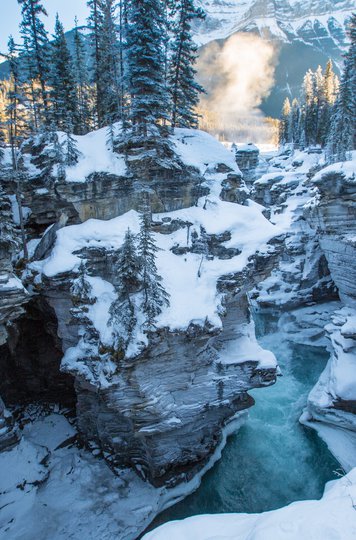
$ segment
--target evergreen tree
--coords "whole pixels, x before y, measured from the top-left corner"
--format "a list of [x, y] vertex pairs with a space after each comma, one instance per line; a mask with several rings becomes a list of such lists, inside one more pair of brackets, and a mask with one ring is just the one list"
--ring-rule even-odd
[[328, 138], [328, 156], [330, 161], [343, 161], [348, 159], [350, 152], [356, 148], [356, 77], [355, 73], [356, 69], [356, 13], [351, 16], [350, 31], [350, 35], [351, 43], [350, 48], [345, 58], [345, 63], [340, 85], [340, 89], [338, 98], [335, 104], [330, 135]]
[[0, 122], [0, 162], [1, 162], [4, 156], [5, 143], [5, 139], [4, 128], [2, 124]]
[[176, 22], [173, 27], [174, 40], [172, 46], [172, 55], [170, 69], [169, 80], [172, 98], [172, 127], [179, 127], [196, 128], [198, 123], [198, 117], [195, 109], [199, 102], [199, 94], [204, 90], [195, 80], [196, 70], [194, 69], [197, 53], [197, 47], [194, 42], [192, 36], [192, 23], [196, 20], [204, 17], [203, 11], [199, 8], [195, 8], [194, 0], [179, 0], [176, 4], [176, 8], [178, 16]]
[[287, 97], [283, 104], [282, 112], [282, 116], [280, 121], [279, 132], [279, 143], [282, 145], [291, 142], [291, 106], [289, 98]]
[[18, 49], [11, 35], [8, 42], [8, 52], [7, 59], [9, 63], [10, 73], [8, 97], [7, 95], [8, 103], [6, 109], [7, 124], [8, 130], [8, 136], [11, 148], [13, 153], [17, 147], [18, 149], [24, 137], [27, 133], [27, 121], [26, 100], [22, 90], [20, 79], [18, 60]]
[[164, 22], [164, 5], [162, 0], [129, 0], [127, 11], [128, 15], [127, 30], [127, 78], [130, 97], [130, 118], [133, 129], [133, 134], [140, 138], [144, 145], [148, 135], [156, 137], [158, 133], [162, 134], [162, 125], [169, 117], [170, 104], [169, 95], [164, 80], [164, 44], [166, 28]]
[[70, 127], [78, 124], [78, 118], [76, 92], [75, 82], [72, 62], [64, 33], [64, 29], [57, 14], [56, 19], [54, 40], [51, 46], [51, 72], [50, 76], [52, 108], [52, 116], [55, 127], [60, 130], [69, 131]]
[[133, 292], [139, 287], [140, 281], [140, 276], [141, 268], [140, 259], [137, 253], [135, 238], [130, 229], [129, 228], [126, 232], [122, 248], [118, 256], [117, 262], [115, 265], [115, 271], [118, 277], [119, 281], [118, 289], [122, 295], [128, 295]]
[[116, 346], [123, 349], [126, 348], [130, 341], [137, 321], [134, 304], [131, 299], [132, 293], [136, 292], [140, 286], [140, 273], [141, 267], [140, 260], [137, 253], [134, 237], [129, 228], [125, 235], [124, 242], [114, 266], [118, 281], [117, 290], [118, 297], [113, 303], [110, 309], [110, 319], [109, 324], [114, 328], [114, 332], [116, 339]]
[[[36, 105], [34, 105], [39, 112], [39, 119], [49, 124], [49, 104], [47, 86], [49, 71], [48, 50], [49, 52], [48, 36], [41, 18], [42, 15], [47, 16], [47, 13], [40, 0], [17, 0], [21, 7], [22, 19], [20, 29], [24, 44], [24, 56], [27, 68], [28, 75], [32, 81], [33, 99]], [[40, 86], [41, 103], [39, 103], [38, 96], [34, 82], [37, 78]]]
[[109, 311], [109, 324], [113, 329], [115, 340], [115, 348], [118, 350], [123, 350], [125, 351], [132, 337], [133, 332], [137, 322], [133, 303], [126, 297], [122, 299], [119, 295], [116, 300], [111, 304]]
[[304, 120], [305, 124], [304, 129], [306, 145], [308, 146], [316, 144], [317, 127], [318, 113], [316, 93], [315, 74], [310, 70], [308, 70], [304, 78], [303, 83], [303, 98], [304, 116]]
[[161, 284], [162, 278], [158, 273], [156, 262], [156, 254], [158, 250], [151, 229], [151, 213], [148, 205], [146, 205], [141, 214], [141, 224], [139, 238], [139, 253], [141, 264], [142, 289], [143, 293], [142, 310], [146, 318], [145, 326], [147, 330], [152, 330], [155, 326], [156, 318], [162, 311], [163, 307], [169, 305], [169, 296]]
[[75, 132], [81, 135], [85, 134], [93, 127], [92, 112], [90, 105], [91, 101], [91, 90], [89, 81], [89, 77], [86, 65], [85, 50], [82, 36], [78, 28], [78, 22], [76, 17], [75, 21], [74, 40], [74, 58], [73, 62], [74, 66], [74, 73], [76, 85], [76, 93], [77, 103], [76, 108], [77, 112], [77, 116], [75, 128]]
[[[123, 89], [122, 82], [123, 74], [122, 72], [123, 66], [121, 46], [121, 36], [119, 44], [116, 23], [115, 25], [117, 1], [113, 0], [90, 0], [87, 2], [90, 9], [90, 15], [88, 21], [91, 32], [91, 39], [93, 47], [94, 81], [96, 89], [96, 107], [98, 126], [101, 127], [117, 121], [121, 118], [123, 107]], [[122, 13], [124, 0], [120, 1], [120, 17]]]
[[16, 227], [13, 220], [11, 202], [9, 198], [6, 194], [0, 182], [0, 260], [4, 264], [5, 261], [9, 261], [13, 252], [19, 247], [18, 234]]
[[71, 297], [74, 305], [91, 304], [93, 300], [92, 289], [91, 285], [87, 279], [86, 274], [86, 270], [84, 262], [82, 261], [79, 266], [78, 277], [73, 280], [70, 290]]
[[[71, 133], [70, 128], [66, 133], [64, 144], [64, 162], [66, 166], [71, 166], [75, 165], [78, 161], [80, 154], [77, 147], [77, 142]], [[69, 121], [68, 123], [69, 128], [71, 127]]]
[[290, 125], [291, 135], [291, 139], [293, 143], [296, 147], [300, 146], [301, 139], [300, 128], [301, 112], [299, 103], [297, 99], [293, 99], [292, 104], [291, 110]]

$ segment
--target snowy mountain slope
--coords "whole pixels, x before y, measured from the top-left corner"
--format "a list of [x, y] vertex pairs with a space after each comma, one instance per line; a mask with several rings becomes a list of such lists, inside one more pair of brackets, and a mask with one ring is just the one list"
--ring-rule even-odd
[[334, 41], [336, 48], [344, 48], [346, 43], [345, 34], [345, 23], [354, 8], [354, 2], [350, 0], [317, 1], [309, 0], [305, 3], [298, 0], [212, 0], [200, 0], [200, 4], [207, 14], [206, 18], [197, 30], [196, 41], [202, 45], [216, 39], [225, 39], [235, 32], [240, 31], [257, 31], [261, 34], [286, 41], [291, 41], [299, 38], [307, 43], [320, 42], [319, 46], [323, 48], [322, 40], [328, 39]]
[[[275, 83], [270, 96], [266, 95], [261, 107], [263, 112], [270, 116], [278, 117], [285, 96], [297, 97], [304, 74], [310, 68], [314, 70], [320, 65], [324, 66], [330, 57], [333, 61], [337, 70], [341, 70], [343, 62], [342, 56], [349, 44], [346, 31], [348, 20], [355, 6], [354, 0], [328, 1], [309, 0], [305, 2], [298, 0], [199, 0], [207, 16], [196, 28], [195, 39], [209, 58], [214, 51], [213, 43], [222, 49], [229, 37], [237, 33], [247, 33], [256, 35], [273, 44], [275, 51], [274, 63], [275, 67]], [[210, 65], [199, 66], [199, 74], [202, 79], [203, 84], [207, 85], [205, 74]], [[237, 57], [242, 53], [236, 45], [236, 50], [230, 52]]]

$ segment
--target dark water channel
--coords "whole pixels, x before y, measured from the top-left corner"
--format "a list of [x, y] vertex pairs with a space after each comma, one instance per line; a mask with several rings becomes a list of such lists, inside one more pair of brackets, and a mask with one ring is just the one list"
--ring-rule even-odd
[[317, 380], [328, 359], [328, 353], [324, 349], [290, 343], [277, 329], [277, 324], [267, 324], [267, 316], [258, 315], [255, 320], [261, 346], [274, 352], [281, 368], [283, 375], [273, 387], [255, 390], [251, 392], [257, 403], [250, 411], [250, 418], [237, 434], [230, 437], [220, 460], [203, 478], [200, 488], [193, 494], [161, 514], [150, 528], [171, 520], [183, 518], [198, 514], [230, 512], [260, 512], [275, 509], [297, 500], [319, 498], [322, 494], [326, 482], [336, 477], [334, 471], [340, 470], [340, 466], [314, 431], [302, 426], [298, 421], [310, 390]]

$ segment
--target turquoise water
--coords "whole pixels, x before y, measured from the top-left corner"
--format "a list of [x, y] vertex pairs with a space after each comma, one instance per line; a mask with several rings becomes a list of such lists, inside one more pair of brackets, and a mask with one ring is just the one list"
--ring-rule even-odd
[[[328, 354], [324, 349], [292, 344], [284, 339], [281, 334], [270, 328], [258, 341], [265, 348], [273, 351], [277, 358], [283, 374], [274, 386], [250, 392], [256, 400], [256, 405], [250, 409], [250, 416], [246, 425], [236, 434], [230, 437], [224, 450], [221, 459], [205, 476], [199, 489], [180, 503], [162, 513], [155, 521], [152, 527], [174, 519], [181, 519], [195, 514], [230, 512], [260, 512], [275, 509], [297, 500], [319, 498], [322, 494], [326, 482], [335, 478], [335, 471], [340, 469], [339, 465], [313, 430], [304, 427], [297, 421], [306, 403], [307, 395], [322, 371], [328, 359]], [[266, 328], [265, 321], [260, 315], [256, 321], [258, 327]]]

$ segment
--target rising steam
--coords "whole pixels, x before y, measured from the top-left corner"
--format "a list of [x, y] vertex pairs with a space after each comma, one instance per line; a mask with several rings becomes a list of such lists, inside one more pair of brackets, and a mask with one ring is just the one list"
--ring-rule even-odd
[[207, 91], [206, 95], [202, 97], [200, 107], [203, 115], [202, 127], [218, 134], [224, 131], [225, 137], [233, 130], [235, 140], [237, 136], [248, 138], [248, 132], [252, 132], [251, 137], [257, 142], [267, 142], [265, 138], [271, 138], [271, 133], [257, 133], [258, 129], [263, 131], [267, 128], [259, 107], [264, 99], [268, 96], [273, 86], [277, 54], [272, 44], [255, 35], [240, 33], [232, 36], [223, 44], [216, 42], [211, 43], [202, 50], [198, 62], [198, 71], [199, 79]]

